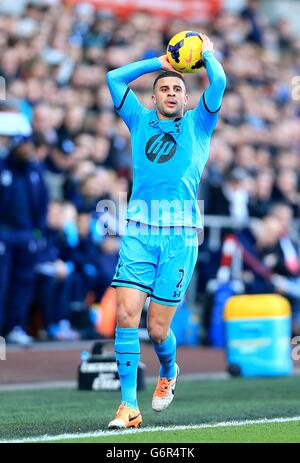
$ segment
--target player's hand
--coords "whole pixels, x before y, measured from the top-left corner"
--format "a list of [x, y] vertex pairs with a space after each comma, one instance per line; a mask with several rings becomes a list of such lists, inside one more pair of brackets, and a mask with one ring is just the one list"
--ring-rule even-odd
[[205, 34], [201, 33], [198, 34], [200, 35], [202, 42], [202, 53], [206, 51], [214, 51], [214, 48], [213, 43]]
[[162, 69], [166, 71], [174, 71], [174, 69], [168, 60], [167, 55], [163, 55], [158, 58], [160, 61], [162, 65]]

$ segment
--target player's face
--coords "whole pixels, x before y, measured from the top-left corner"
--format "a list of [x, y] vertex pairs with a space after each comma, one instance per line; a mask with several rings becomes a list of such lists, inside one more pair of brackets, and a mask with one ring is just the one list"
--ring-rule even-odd
[[179, 78], [170, 76], [158, 80], [155, 86], [154, 95], [152, 96], [152, 100], [158, 112], [158, 116], [163, 119], [166, 119], [179, 117], [183, 116], [184, 108], [187, 102], [187, 98], [186, 89], [183, 81]]

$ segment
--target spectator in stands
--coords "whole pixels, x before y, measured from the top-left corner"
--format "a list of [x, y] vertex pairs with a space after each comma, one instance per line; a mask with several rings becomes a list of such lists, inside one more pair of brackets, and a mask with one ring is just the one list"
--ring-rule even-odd
[[246, 39], [260, 46], [264, 45], [263, 44], [263, 31], [259, 15], [257, 11], [259, 3], [259, 0], [247, 0], [245, 8], [241, 12], [241, 18], [247, 23], [249, 27]]
[[[234, 153], [232, 149], [228, 143], [226, 143], [220, 138], [216, 135], [211, 142], [210, 155], [204, 175], [205, 175], [205, 183], [207, 183], [207, 189], [211, 185], [220, 187], [224, 183], [225, 177], [225, 173], [229, 172], [233, 165]], [[200, 185], [201, 188], [201, 182]]]
[[235, 278], [241, 279], [245, 285], [245, 292], [250, 294], [275, 292], [271, 280], [270, 260], [275, 261], [269, 256], [274, 253], [278, 244], [281, 228], [279, 221], [274, 217], [267, 217], [260, 221], [253, 223], [248, 227], [236, 232], [235, 234], [228, 235], [224, 241], [220, 267], [216, 278], [221, 281], [229, 281], [232, 277], [232, 270], [235, 259], [239, 259], [240, 263], [235, 264], [240, 270], [240, 275], [235, 275]]
[[285, 203], [275, 203], [270, 210], [270, 215], [275, 216], [279, 221], [281, 225], [280, 245], [283, 255], [283, 259], [285, 262], [285, 267], [288, 272], [288, 275], [298, 275], [300, 271], [300, 265], [299, 254], [300, 246], [298, 242], [292, 238], [292, 232], [293, 210], [290, 206]]
[[100, 194], [99, 193], [100, 187], [97, 181], [97, 176], [94, 172], [83, 178], [79, 186], [78, 194], [75, 198], [74, 204], [79, 211], [89, 213], [96, 211], [96, 207], [99, 199]]
[[99, 136], [94, 138], [94, 147], [92, 155], [92, 159], [96, 166], [101, 166], [103, 167], [116, 169], [116, 163], [115, 163], [113, 158], [109, 156], [110, 152], [110, 145], [111, 147], [110, 141], [107, 137], [103, 136]]
[[129, 132], [121, 119], [116, 123], [115, 131], [111, 141], [111, 145], [110, 158], [114, 160], [112, 162], [116, 170], [119, 175], [122, 176], [126, 175], [129, 179], [131, 174], [132, 169], [131, 148]]
[[253, 146], [245, 145], [241, 145], [236, 151], [235, 160], [234, 160], [236, 167], [240, 167], [246, 171], [249, 175], [254, 175], [256, 172], [256, 164], [255, 160], [256, 154], [255, 148]]
[[43, 166], [44, 170], [46, 167], [45, 162], [46, 164], [47, 157], [49, 153], [49, 149], [48, 144], [46, 139], [42, 133], [37, 132], [32, 136], [32, 141], [34, 146], [35, 156], [36, 160]]
[[299, 335], [300, 333], [300, 249], [299, 240], [294, 240], [291, 235], [292, 229], [293, 210], [290, 206], [284, 203], [277, 203], [271, 209], [270, 214], [276, 217], [279, 221], [281, 225], [281, 232], [278, 249], [278, 259], [272, 269], [275, 274], [273, 281], [286, 296], [290, 301], [292, 307], [293, 319], [293, 333]]
[[75, 204], [79, 204], [80, 198], [79, 199], [80, 194], [79, 190], [81, 184], [85, 178], [94, 173], [95, 169], [95, 165], [92, 161], [84, 160], [78, 162], [70, 171], [68, 175], [66, 176], [63, 188], [64, 194], [65, 199]]
[[75, 141], [77, 136], [81, 134], [85, 119], [84, 108], [75, 105], [67, 109], [65, 116], [60, 126], [57, 131], [57, 141], [56, 148], [53, 150], [51, 159], [54, 167], [58, 172], [68, 171], [73, 166], [75, 161], [73, 156], [75, 148]]
[[298, 177], [297, 172], [289, 168], [284, 168], [279, 171], [275, 184], [273, 194], [273, 202], [286, 202], [291, 207], [293, 211], [293, 215], [295, 218], [300, 217], [300, 194], [298, 190]]
[[38, 262], [35, 268], [37, 274], [36, 295], [36, 302], [38, 307], [42, 313], [44, 323], [44, 327], [50, 339], [55, 340], [74, 340], [79, 339], [78, 333], [71, 328], [70, 321], [70, 309], [72, 277], [74, 265], [70, 258], [71, 253], [67, 237], [64, 231], [64, 203], [52, 201], [49, 205], [47, 224], [43, 240], [40, 246], [38, 256]]
[[32, 341], [31, 337], [27, 335], [29, 312], [30, 306], [33, 298], [35, 277], [34, 270], [39, 240], [42, 236], [46, 223], [48, 195], [41, 168], [34, 158], [34, 149], [31, 140], [21, 137], [14, 137], [8, 158], [0, 160], [0, 241], [1, 245], [0, 262], [0, 331], [6, 333], [6, 341], [26, 346], [30, 345]]
[[206, 214], [229, 216], [241, 222], [245, 221], [249, 217], [248, 204], [249, 197], [247, 189], [246, 182], [248, 176], [246, 171], [242, 168], [236, 167], [228, 172], [225, 178], [225, 182], [219, 186], [210, 186], [208, 194], [208, 200], [205, 205]]
[[272, 202], [272, 195], [274, 180], [274, 175], [271, 169], [263, 169], [258, 171], [254, 179], [255, 184], [254, 193], [250, 198], [249, 203], [249, 214], [253, 217], [262, 218], [267, 215], [270, 209]]
[[33, 118], [32, 122], [33, 126], [33, 133], [39, 132], [43, 134], [47, 141], [49, 145], [54, 145], [57, 141], [57, 134], [54, 125], [53, 109], [49, 105], [41, 103], [34, 107], [33, 112]]
[[75, 266], [73, 282], [72, 303], [83, 304], [87, 301], [87, 297], [91, 292], [93, 301], [99, 302], [106, 289], [110, 284], [114, 273], [118, 258], [118, 254], [120, 243], [118, 239], [113, 236], [102, 236], [100, 243], [95, 240], [95, 236], [92, 232], [92, 218], [90, 213], [79, 213], [77, 222], [79, 235], [79, 241], [72, 251], [71, 257]]

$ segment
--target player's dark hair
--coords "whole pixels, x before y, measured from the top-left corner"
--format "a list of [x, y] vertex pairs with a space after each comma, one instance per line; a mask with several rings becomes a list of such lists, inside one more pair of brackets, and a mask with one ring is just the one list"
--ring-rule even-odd
[[182, 80], [186, 88], [186, 83], [184, 78], [183, 78], [182, 74], [179, 73], [175, 71], [162, 71], [155, 79], [153, 85], [153, 92], [155, 89], [155, 87], [158, 80], [167, 77], [176, 77]]

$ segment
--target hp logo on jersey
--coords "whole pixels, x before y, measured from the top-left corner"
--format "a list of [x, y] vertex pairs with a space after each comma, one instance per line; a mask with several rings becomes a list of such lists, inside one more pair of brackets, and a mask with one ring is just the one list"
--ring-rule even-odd
[[145, 151], [148, 159], [152, 162], [160, 163], [164, 163], [170, 160], [175, 154], [177, 145], [175, 139], [168, 133], [161, 134], [157, 134], [149, 139], [146, 145]]

